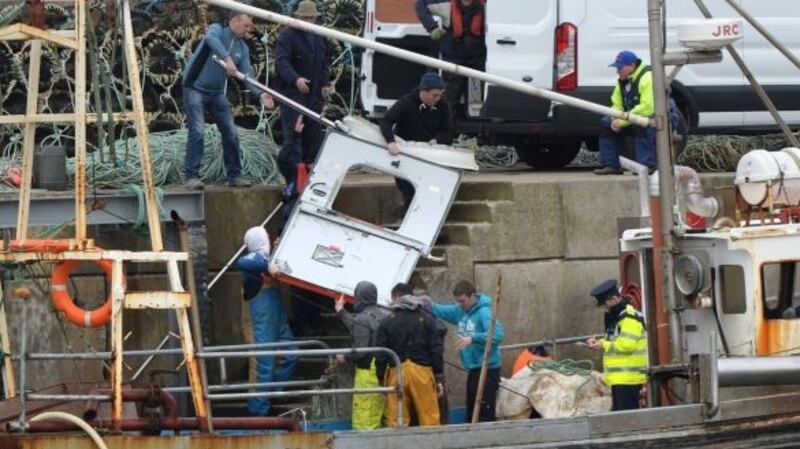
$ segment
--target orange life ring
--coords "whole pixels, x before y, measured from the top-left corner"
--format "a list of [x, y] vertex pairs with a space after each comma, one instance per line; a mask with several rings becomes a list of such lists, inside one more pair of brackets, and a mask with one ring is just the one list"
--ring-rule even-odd
[[[111, 292], [103, 305], [93, 310], [85, 310], [77, 306], [68, 291], [67, 285], [71, 272], [83, 261], [67, 260], [58, 263], [52, 272], [51, 281], [51, 298], [56, 309], [64, 314], [67, 319], [76, 325], [84, 327], [97, 327], [106, 325], [110, 322], [113, 299]], [[103, 270], [107, 279], [112, 279], [112, 262], [107, 260], [94, 261]]]

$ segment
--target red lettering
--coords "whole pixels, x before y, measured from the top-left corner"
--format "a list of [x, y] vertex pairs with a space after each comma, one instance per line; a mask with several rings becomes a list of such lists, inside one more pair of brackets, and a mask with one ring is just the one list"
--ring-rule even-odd
[[722, 30], [720, 26], [717, 26], [716, 30], [715, 31], [711, 33], [713, 37], [718, 37], [722, 34]]
[[733, 35], [734, 35], [738, 36], [740, 33], [739, 26], [738, 24], [734, 24], [732, 29]]
[[729, 36], [732, 35], [732, 27], [729, 25], [725, 25], [723, 31], [724, 29], [724, 34], [725, 36]]

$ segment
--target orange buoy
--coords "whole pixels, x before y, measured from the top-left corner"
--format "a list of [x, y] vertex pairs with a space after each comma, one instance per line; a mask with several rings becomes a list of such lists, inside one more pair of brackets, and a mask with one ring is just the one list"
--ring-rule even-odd
[[[70, 322], [83, 327], [98, 327], [108, 324], [111, 318], [112, 298], [111, 294], [106, 298], [106, 302], [97, 309], [87, 311], [77, 306], [68, 291], [67, 285], [71, 272], [83, 261], [73, 260], [65, 260], [58, 263], [52, 272], [51, 279], [51, 298], [56, 309], [63, 313]], [[17, 240], [9, 242], [9, 250], [16, 251], [53, 252], [59, 253], [70, 249], [70, 241], [62, 240], [37, 240]], [[107, 260], [93, 261], [104, 271], [106, 278], [110, 280], [112, 276], [112, 262]], [[98, 246], [94, 249], [101, 250]]]
[[[112, 298], [111, 292], [106, 299], [105, 303], [95, 310], [86, 310], [79, 307], [74, 303], [74, 299], [70, 295], [67, 286], [71, 272], [82, 262], [73, 260], [59, 262], [53, 270], [51, 278], [51, 297], [55, 308], [64, 314], [67, 319], [74, 324], [84, 327], [96, 327], [103, 326], [109, 323], [111, 318]], [[110, 280], [112, 276], [112, 262], [107, 260], [94, 261], [104, 271], [106, 278]]]

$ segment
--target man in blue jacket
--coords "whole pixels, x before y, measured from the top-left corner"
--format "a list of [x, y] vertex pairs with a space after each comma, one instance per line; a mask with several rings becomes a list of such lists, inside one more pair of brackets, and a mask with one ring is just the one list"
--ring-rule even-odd
[[[229, 17], [228, 26], [224, 27], [218, 24], [212, 24], [200, 44], [192, 55], [183, 73], [183, 100], [187, 118], [188, 138], [184, 166], [186, 187], [192, 189], [204, 189], [200, 174], [204, 149], [204, 136], [205, 112], [209, 111], [221, 134], [225, 166], [227, 171], [229, 185], [233, 187], [248, 187], [251, 183], [241, 176], [241, 166], [239, 140], [237, 131], [225, 92], [227, 80], [226, 75], [233, 75], [237, 70], [246, 74], [251, 74], [251, 66], [248, 46], [243, 39], [252, 31], [253, 25], [252, 16], [243, 13], [232, 12]], [[273, 98], [265, 92], [255, 93], [260, 99], [263, 105], [268, 108], [274, 107]], [[213, 55], [225, 62], [225, 70], [213, 61]]]
[[[469, 281], [461, 280], [455, 284], [453, 291], [457, 304], [433, 304], [433, 312], [435, 316], [458, 327], [458, 338], [457, 346], [460, 351], [461, 364], [468, 372], [466, 395], [467, 419], [471, 417], [475, 402], [485, 346], [492, 317], [491, 306], [492, 298], [483, 293], [477, 293], [475, 288]], [[499, 348], [504, 336], [502, 324], [498, 320], [495, 325], [489, 357], [486, 381], [480, 407], [479, 421], [495, 421], [495, 400], [499, 386], [501, 362]]]
[[[330, 50], [328, 42], [324, 37], [304, 31], [288, 27], [279, 33], [276, 44], [276, 89], [291, 99], [318, 113], [323, 110], [324, 100], [331, 94], [330, 77]], [[322, 129], [320, 123], [303, 116], [290, 107], [283, 105], [281, 109], [281, 122], [283, 145], [278, 156], [278, 167], [288, 186], [295, 180], [299, 163], [314, 163], [322, 138]], [[302, 0], [293, 15], [298, 19], [314, 24], [319, 16], [314, 0]]]
[[[289, 326], [282, 296], [277, 283], [273, 278], [278, 272], [277, 267], [269, 262], [270, 252], [269, 236], [263, 227], [259, 226], [250, 229], [245, 233], [244, 242], [249, 252], [237, 260], [236, 265], [243, 277], [244, 298], [249, 307], [254, 343], [269, 343], [281, 341], [294, 341], [294, 336]], [[292, 379], [298, 360], [298, 356], [285, 356], [279, 370], [276, 370], [276, 357], [256, 357], [256, 379], [257, 383], [282, 382]], [[252, 398], [247, 402], [250, 413], [263, 416], [269, 412], [271, 401], [267, 398]], [[267, 391], [269, 389], [261, 388], [257, 391]], [[297, 349], [293, 347], [286, 347], [282, 349]]]

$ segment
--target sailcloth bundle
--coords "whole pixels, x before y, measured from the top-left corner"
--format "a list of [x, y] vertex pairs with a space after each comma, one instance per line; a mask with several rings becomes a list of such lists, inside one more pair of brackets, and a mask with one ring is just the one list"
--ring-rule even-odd
[[532, 368], [526, 367], [518, 372], [511, 378], [502, 380], [496, 405], [496, 414], [499, 419], [517, 420], [528, 419], [534, 409], [544, 418], [555, 418], [579, 416], [610, 411], [612, 404], [610, 388], [603, 382], [602, 374], [593, 370], [565, 370], [556, 362], [547, 362], [551, 367]]

